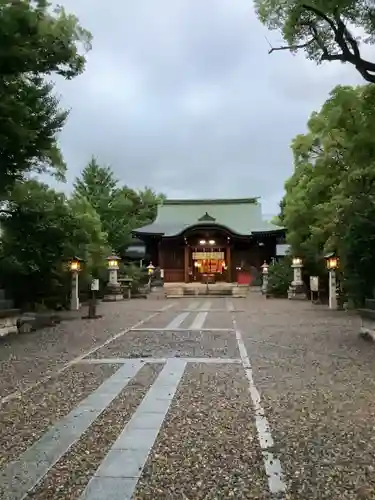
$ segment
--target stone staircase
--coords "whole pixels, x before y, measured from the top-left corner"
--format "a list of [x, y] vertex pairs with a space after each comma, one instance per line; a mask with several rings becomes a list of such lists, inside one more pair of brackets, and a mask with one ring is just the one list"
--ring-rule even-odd
[[176, 284], [178, 283], [165, 286], [165, 296], [168, 298], [193, 297], [209, 296], [212, 297], [246, 297], [249, 289], [249, 287], [247, 286], [228, 283], [219, 283], [208, 285], [197, 283], [186, 284], [184, 283]]
[[20, 310], [15, 308], [12, 300], [6, 298], [6, 294], [4, 289], [0, 289], [0, 337], [3, 337], [11, 333], [17, 333], [18, 330], [17, 325], [17, 321], [20, 315]]

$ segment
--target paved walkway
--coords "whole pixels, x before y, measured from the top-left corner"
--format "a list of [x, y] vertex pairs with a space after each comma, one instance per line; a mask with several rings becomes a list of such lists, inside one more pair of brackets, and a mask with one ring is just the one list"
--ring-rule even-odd
[[353, 316], [298, 302], [269, 300], [252, 293], [248, 299], [185, 299], [165, 301], [136, 301], [102, 305], [103, 318], [95, 321], [72, 321], [28, 336], [12, 337], [0, 343], [1, 376], [0, 381], [0, 499], [5, 500], [37, 499], [60, 500], [148, 500], [251, 499], [336, 500], [375, 499], [375, 348], [358, 338], [358, 320]]

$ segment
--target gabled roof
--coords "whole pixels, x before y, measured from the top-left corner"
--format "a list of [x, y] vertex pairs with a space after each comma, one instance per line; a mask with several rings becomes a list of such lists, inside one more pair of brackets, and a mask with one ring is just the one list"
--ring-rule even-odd
[[190, 227], [202, 225], [218, 225], [226, 228], [232, 233], [243, 236], [248, 236], [254, 233], [281, 230], [281, 228], [263, 220], [262, 217], [261, 206], [256, 198], [242, 198], [240, 199], [178, 200], [165, 200], [158, 208], [158, 213], [155, 222], [146, 226], [135, 230], [133, 234], [151, 234], [169, 237], [178, 235], [182, 233]]

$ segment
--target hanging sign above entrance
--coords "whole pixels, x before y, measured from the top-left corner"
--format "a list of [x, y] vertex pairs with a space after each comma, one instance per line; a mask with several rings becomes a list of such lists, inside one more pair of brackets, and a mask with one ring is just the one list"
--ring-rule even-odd
[[197, 252], [193, 252], [192, 255], [193, 260], [204, 260], [208, 259], [217, 260], [224, 260], [224, 252], [220, 251], [216, 251], [206, 252], [199, 251]]

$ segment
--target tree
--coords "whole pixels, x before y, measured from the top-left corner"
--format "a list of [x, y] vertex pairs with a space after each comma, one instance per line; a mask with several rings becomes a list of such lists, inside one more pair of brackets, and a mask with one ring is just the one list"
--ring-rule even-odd
[[84, 54], [80, 53], [80, 46], [84, 52], [90, 48], [91, 34], [81, 27], [75, 17], [66, 13], [63, 8], [57, 8], [53, 11], [50, 4], [44, 0], [20, 0], [2, 2], [0, 8], [0, 45], [2, 49], [0, 58], [0, 202], [17, 180], [21, 180], [30, 172], [53, 172], [62, 179], [66, 168], [57, 144], [56, 136], [61, 130], [67, 118], [67, 113], [59, 109], [59, 101], [53, 94], [53, 85], [43, 80], [48, 75], [57, 74], [69, 79], [75, 77], [83, 71], [85, 62]]
[[0, 78], [0, 198], [13, 187], [16, 181], [22, 180], [25, 174], [33, 171], [38, 173], [47, 172], [54, 173], [60, 180], [64, 179], [66, 168], [57, 143], [56, 134], [61, 131], [67, 117], [67, 112], [61, 111], [57, 98], [52, 95], [53, 86], [37, 76], [20, 76], [5, 80]]
[[[0, 74], [2, 78], [6, 77], [17, 76], [21, 74], [48, 75], [55, 73], [66, 78], [72, 78], [83, 72], [85, 64], [85, 54], [91, 47], [92, 36], [90, 32], [81, 27], [76, 16], [67, 13], [61, 5], [51, 10], [52, 4], [46, 0], [6, 0], [1, 2], [0, 9], [0, 45], [2, 49], [0, 59]], [[83, 53], [79, 53], [81, 48]]]
[[104, 229], [108, 235], [108, 242], [112, 249], [121, 256], [124, 256], [125, 251], [132, 238], [131, 231], [136, 228], [152, 222], [156, 216], [158, 203], [162, 197], [148, 188], [138, 192], [126, 186], [121, 186], [110, 167], [100, 165], [94, 156], [83, 170], [80, 177], [75, 180], [74, 187], [74, 195], [86, 198], [99, 215]]
[[308, 134], [296, 136], [292, 144], [294, 154], [295, 172], [286, 183], [286, 192], [282, 204], [282, 219], [287, 229], [288, 241], [291, 245], [294, 253], [303, 257], [311, 273], [322, 271], [324, 252], [335, 250], [338, 254], [341, 262], [340, 267], [347, 292], [354, 301], [360, 303], [372, 290], [375, 283], [375, 275], [371, 250], [375, 241], [374, 232], [375, 196], [375, 147], [373, 139], [375, 132], [375, 88], [371, 85], [360, 87], [337, 87], [331, 92], [330, 97], [323, 106], [319, 113], [313, 113], [308, 123]]
[[[326, 61], [337, 61], [352, 64], [365, 80], [371, 83], [375, 83], [375, 63], [368, 60], [361, 55], [361, 43], [373, 44], [375, 39], [375, 4], [366, 0], [259, 0], [255, 0], [255, 8], [260, 21], [272, 30], [280, 30], [286, 46], [271, 48], [270, 52], [277, 50], [289, 50], [294, 53], [302, 49], [308, 58], [319, 63]], [[353, 29], [360, 30], [366, 34], [363, 38], [353, 34]]]
[[3, 213], [0, 222], [3, 229], [0, 252], [0, 272], [4, 285], [11, 293], [20, 305], [47, 300], [51, 303], [63, 302], [69, 292], [69, 274], [65, 265], [75, 254], [84, 259], [86, 270], [91, 273], [94, 267], [104, 263], [104, 256], [107, 251], [105, 234], [102, 230], [99, 217], [84, 200], [76, 199], [68, 201], [64, 195], [35, 180], [30, 180], [23, 183], [17, 183], [9, 200], [7, 213]]

